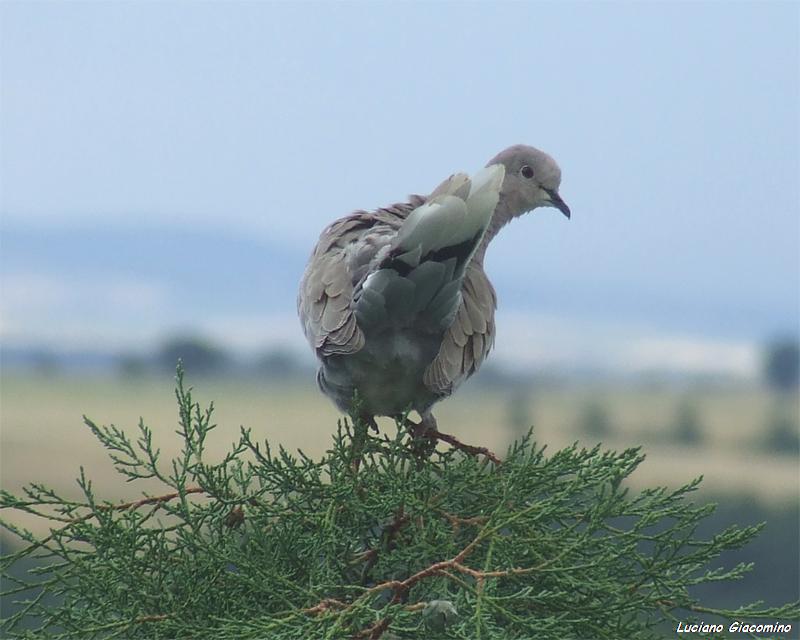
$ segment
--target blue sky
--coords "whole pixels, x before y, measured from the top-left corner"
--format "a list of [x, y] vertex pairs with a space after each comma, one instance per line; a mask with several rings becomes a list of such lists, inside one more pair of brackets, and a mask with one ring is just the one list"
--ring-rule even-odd
[[[523, 141], [549, 151], [563, 167], [562, 194], [574, 212], [568, 224], [555, 210], [541, 210], [514, 223], [490, 248], [486, 264], [500, 294], [498, 356], [535, 362], [580, 361], [711, 366], [717, 363], [741, 372], [754, 368], [754, 346], [773, 333], [797, 331], [800, 278], [799, 10], [797, 3], [480, 3], [374, 3], [4, 2], [0, 7], [0, 191], [3, 318], [0, 335], [6, 343], [40, 341], [144, 348], [169, 331], [192, 325], [242, 349], [274, 340], [301, 345], [291, 287], [320, 230], [329, 221], [354, 209], [379, 206], [430, 189], [453, 170], [475, 170], [506, 145]], [[180, 280], [170, 268], [152, 269], [188, 232], [222, 239], [218, 256], [198, 256], [197, 280]], [[146, 243], [126, 261], [91, 251], [93, 239], [128, 246], [161, 233], [172, 245]], [[226, 286], [207, 276], [214, 263], [225, 265], [230, 286], [242, 294], [219, 308], [208, 302]], [[238, 263], [240, 242], [257, 243], [264, 255], [264, 276], [256, 259]]]

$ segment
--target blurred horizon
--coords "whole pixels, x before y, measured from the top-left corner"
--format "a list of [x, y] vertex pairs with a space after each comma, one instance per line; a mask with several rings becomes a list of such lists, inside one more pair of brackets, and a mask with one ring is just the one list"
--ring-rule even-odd
[[[295, 284], [306, 257], [256, 238], [207, 232], [167, 230], [28, 230], [3, 228], [2, 286], [3, 307], [2, 344], [6, 353], [51, 352], [69, 360], [69, 355], [145, 353], [178, 336], [202, 338], [244, 358], [253, 353], [278, 349], [290, 352], [301, 362], [314, 362], [294, 313]], [[547, 300], [531, 304], [524, 299], [524, 288], [542, 289], [535, 282], [492, 279], [499, 293], [498, 338], [490, 361], [502, 367], [521, 370], [554, 369], [566, 372], [703, 374], [750, 378], [759, 376], [762, 348], [774, 339], [797, 337], [791, 330], [770, 330], [770, 322], [754, 320], [750, 327], [733, 319], [723, 332], [715, 323], [724, 322], [727, 306], [705, 308], [706, 313], [690, 319], [670, 309], [660, 309], [656, 320], [639, 313], [621, 296], [614, 308], [623, 318], [609, 317], [602, 308], [593, 308], [591, 296], [577, 302], [586, 309], [548, 309]], [[228, 256], [224, 261], [193, 261], [192, 254]], [[139, 264], [137, 256], [146, 256], [148, 261]], [[242, 271], [248, 278], [237, 279]]]

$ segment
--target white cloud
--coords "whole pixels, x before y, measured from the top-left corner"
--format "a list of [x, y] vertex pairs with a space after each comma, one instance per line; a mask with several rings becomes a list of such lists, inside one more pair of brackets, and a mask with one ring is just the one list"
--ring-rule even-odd
[[616, 323], [539, 314], [509, 313], [499, 312], [494, 356], [500, 361], [523, 367], [550, 368], [591, 368], [628, 373], [651, 371], [666, 371], [696, 373], [719, 373], [753, 377], [758, 373], [758, 345], [749, 342], [667, 332], [651, 327], [622, 322]]
[[698, 373], [729, 373], [749, 377], [754, 377], [758, 373], [759, 357], [757, 345], [745, 342], [713, 340], [681, 336], [653, 336], [634, 339], [622, 353], [624, 360], [622, 366], [632, 371], [638, 371], [656, 368]]
[[26, 273], [3, 274], [0, 280], [0, 301], [5, 312], [15, 313], [33, 311], [46, 312], [56, 310], [60, 305], [91, 304], [111, 305], [115, 308], [130, 311], [146, 310], [163, 303], [167, 296], [166, 287], [159, 283], [144, 280], [140, 278], [97, 276], [90, 279], [50, 274]]
[[0, 281], [0, 300], [4, 314], [15, 314], [34, 311], [45, 312], [66, 301], [70, 296], [70, 290], [64, 281], [55, 276], [27, 273], [4, 275]]
[[73, 276], [21, 272], [1, 275], [0, 284], [0, 307], [2, 311], [1, 338], [8, 342], [31, 342], [76, 347], [105, 348], [127, 345], [147, 338], [158, 332], [169, 303], [168, 288], [163, 284], [138, 278], [100, 275], [90, 279]]
[[255, 349], [281, 346], [293, 351], [299, 351], [308, 349], [299, 321], [295, 313], [271, 313], [273, 314], [246, 315], [228, 314], [204, 318], [197, 326], [198, 332], [242, 352], [251, 351]]

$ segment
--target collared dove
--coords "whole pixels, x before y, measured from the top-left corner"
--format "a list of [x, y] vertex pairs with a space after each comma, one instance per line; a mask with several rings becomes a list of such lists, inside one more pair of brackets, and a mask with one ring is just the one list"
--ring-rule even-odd
[[298, 296], [298, 311], [305, 335], [321, 363], [316, 377], [319, 387], [343, 412], [352, 412], [354, 397], [358, 396], [360, 417], [374, 426], [374, 416], [399, 416], [412, 409], [420, 413], [424, 430], [437, 428], [431, 409], [480, 368], [494, 342], [496, 294], [482, 266], [487, 245], [508, 221], [538, 207], [556, 207], [569, 219], [570, 210], [558, 193], [561, 176], [557, 163], [545, 153], [530, 146], [516, 145], [502, 151], [471, 178], [461, 172], [448, 177], [428, 197], [412, 195], [408, 201], [372, 211], [359, 211], [333, 222], [322, 233], [305, 270]]

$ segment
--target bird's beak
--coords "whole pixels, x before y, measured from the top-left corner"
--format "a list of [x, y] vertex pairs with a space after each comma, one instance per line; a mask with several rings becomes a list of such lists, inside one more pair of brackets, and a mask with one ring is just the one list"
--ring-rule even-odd
[[555, 189], [543, 189], [548, 195], [550, 199], [550, 204], [554, 207], [561, 211], [569, 220], [571, 216], [571, 212], [569, 207], [564, 201]]

